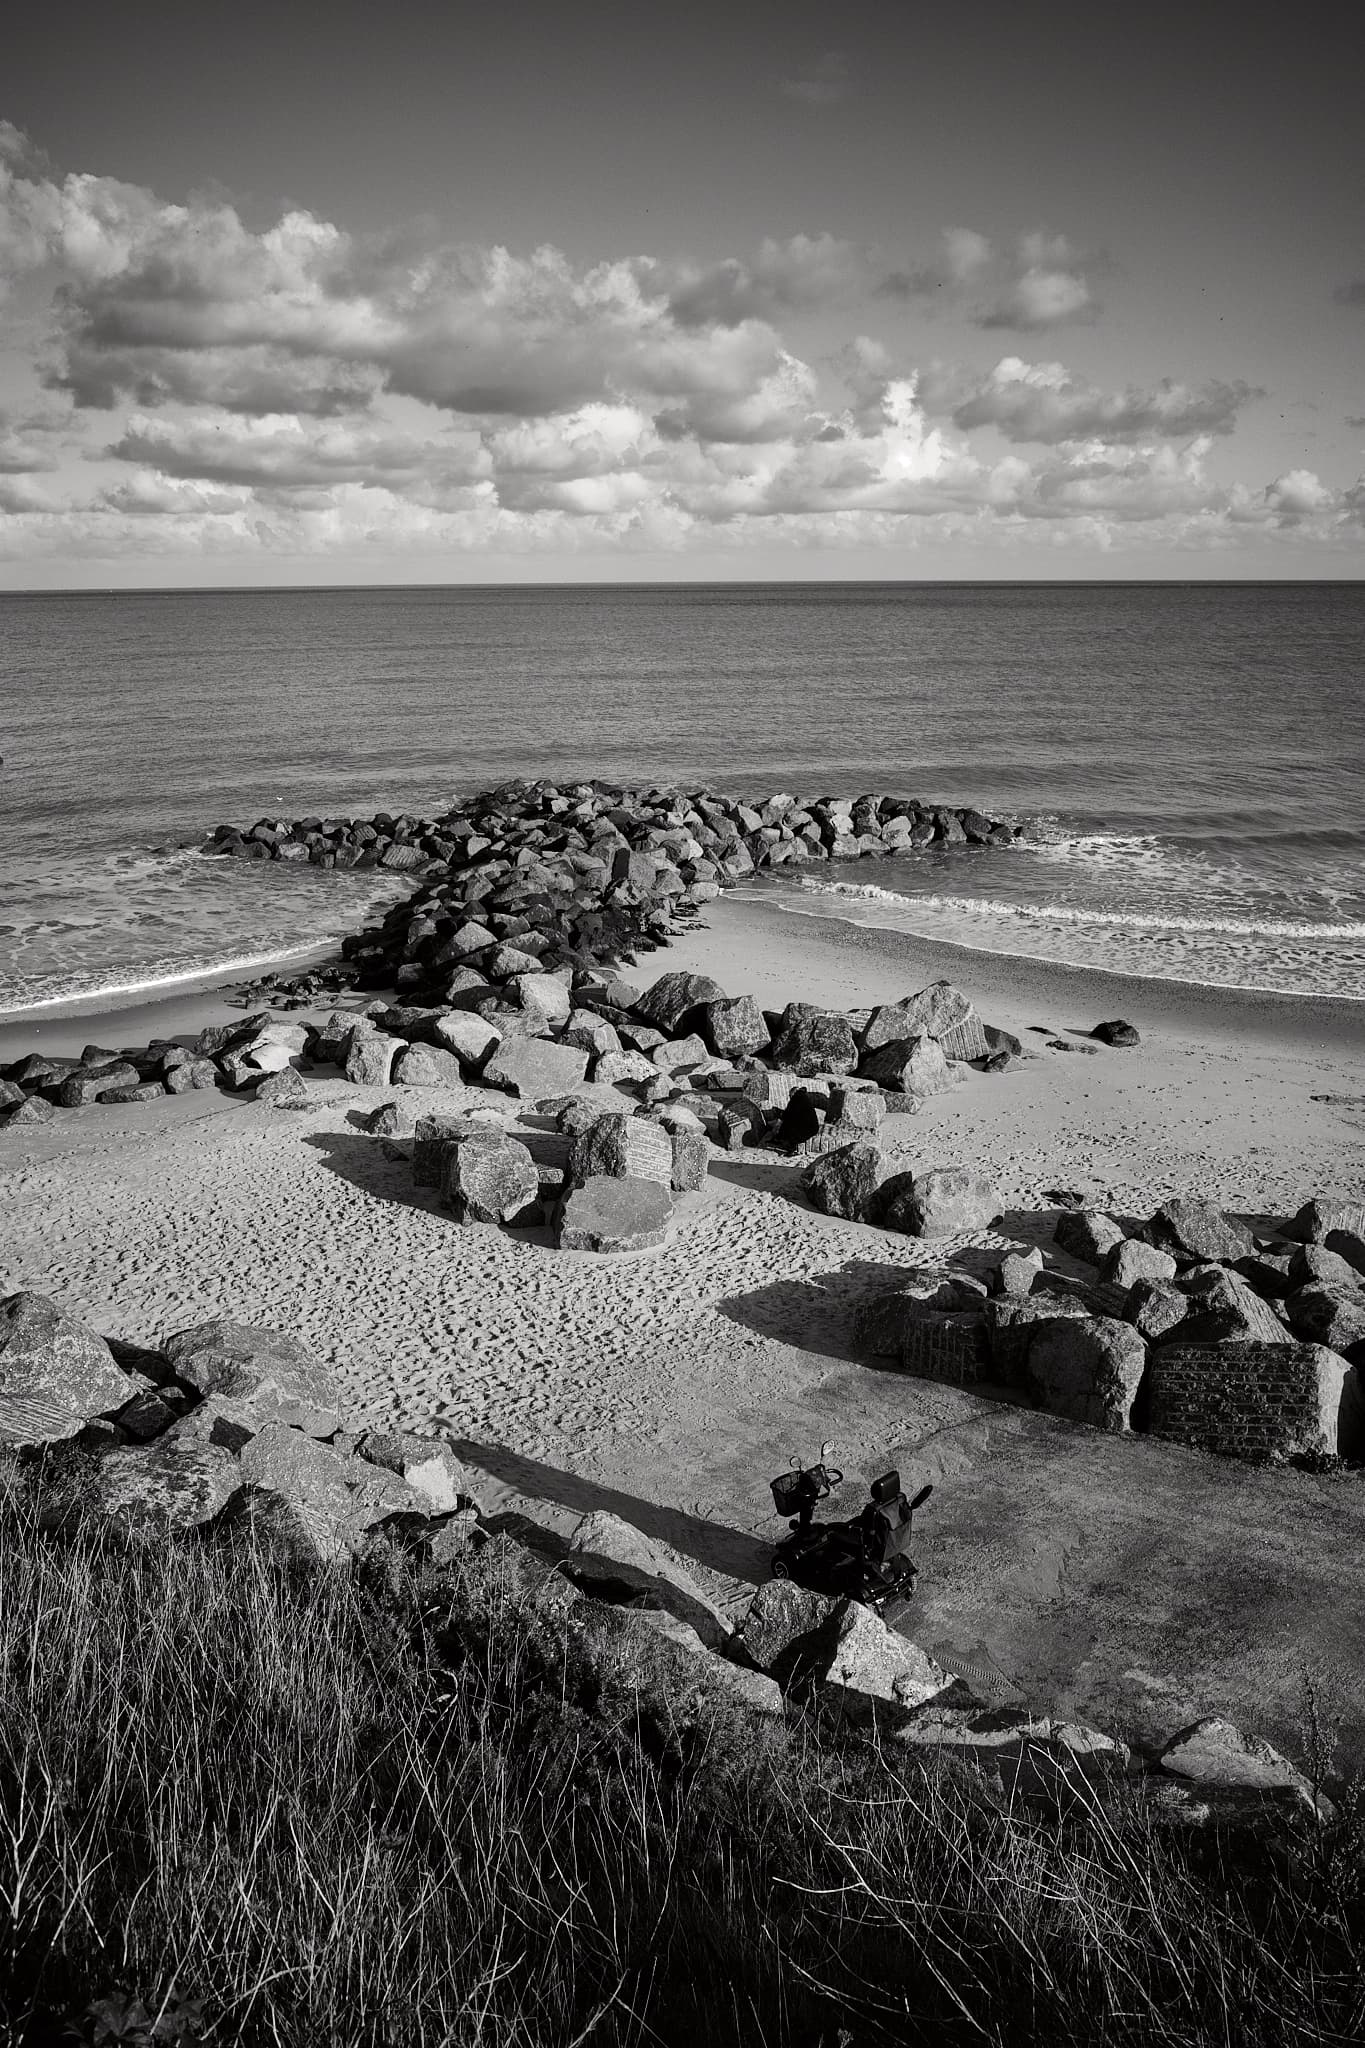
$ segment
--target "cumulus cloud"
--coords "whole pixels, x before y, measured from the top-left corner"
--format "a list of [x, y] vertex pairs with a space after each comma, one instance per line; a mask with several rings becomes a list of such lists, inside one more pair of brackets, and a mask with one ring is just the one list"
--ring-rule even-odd
[[831, 49], [818, 56], [799, 73], [779, 79], [778, 88], [783, 96], [799, 104], [814, 107], [825, 107], [842, 102], [850, 96], [852, 84], [847, 58], [838, 49]]
[[1233, 432], [1240, 409], [1265, 393], [1243, 382], [1213, 380], [1195, 388], [1169, 379], [1151, 388], [1132, 387], [1105, 392], [1058, 361], [1031, 363], [1013, 355], [1001, 359], [983, 379], [959, 370], [937, 368], [926, 375], [922, 389], [932, 410], [950, 415], [955, 425], [964, 431], [991, 426], [1015, 442], [1057, 443], [1098, 436], [1114, 443], [1161, 436], [1179, 440], [1198, 435], [1225, 435]]
[[[1038, 232], [1002, 248], [971, 227], [950, 227], [929, 264], [891, 280], [873, 252], [824, 233], [762, 242], [755, 253], [697, 266], [637, 255], [583, 267], [552, 247], [522, 252], [441, 242], [430, 230], [360, 237], [298, 209], [257, 230], [224, 201], [170, 202], [142, 188], [89, 174], [58, 175], [0, 129], [0, 273], [19, 281], [33, 338], [28, 376], [62, 395], [0, 420], [0, 553], [212, 553], [751, 546], [759, 536], [794, 546], [913, 544], [915, 535], [978, 535], [1020, 545], [1045, 532], [1101, 547], [1124, 535], [1224, 546], [1250, 528], [1296, 546], [1360, 535], [1361, 500], [1298, 470], [1252, 488], [1211, 478], [1207, 455], [1257, 393], [1237, 381], [1099, 387], [1060, 363], [1006, 355], [987, 373], [905, 362], [872, 335], [830, 345], [829, 313], [883, 293], [950, 305], [965, 320], [1047, 327], [1094, 311], [1089, 266], [1062, 238]], [[799, 315], [823, 314], [819, 357], [799, 345]]]
[[886, 297], [948, 301], [978, 327], [1033, 331], [1092, 321], [1101, 311], [1090, 274], [1099, 266], [1073, 249], [1066, 238], [1040, 230], [1024, 233], [1010, 250], [997, 249], [987, 237], [970, 228], [945, 228], [937, 257], [917, 268], [888, 271], [877, 288]]
[[667, 293], [671, 315], [686, 329], [715, 324], [732, 327], [747, 319], [774, 320], [799, 309], [837, 303], [868, 285], [872, 259], [854, 244], [823, 233], [815, 236], [797, 235], [783, 242], [765, 238], [754, 260], [728, 259], [702, 270], [682, 271]]

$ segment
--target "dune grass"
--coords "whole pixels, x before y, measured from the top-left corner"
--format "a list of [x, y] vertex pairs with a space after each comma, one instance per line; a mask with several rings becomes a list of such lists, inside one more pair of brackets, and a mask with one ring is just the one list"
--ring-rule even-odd
[[642, 1691], [493, 1570], [432, 1575], [386, 1549], [352, 1570], [304, 1570], [246, 1526], [196, 1542], [127, 1549], [94, 1527], [44, 1535], [30, 1494], [0, 1503], [0, 2035], [6, 2042], [279, 2043], [295, 2048], [571, 2048], [571, 2044], [854, 2048], [883, 2043], [1355, 2042], [1365, 2028], [1365, 1918], [1359, 1844], [1351, 1829], [1227, 1835], [1159, 1826], [1134, 1799], [1052, 1816], [1005, 1808], [967, 1773], [920, 1764], [807, 1720], [767, 1729], [720, 1700], [681, 1716], [648, 1679]]

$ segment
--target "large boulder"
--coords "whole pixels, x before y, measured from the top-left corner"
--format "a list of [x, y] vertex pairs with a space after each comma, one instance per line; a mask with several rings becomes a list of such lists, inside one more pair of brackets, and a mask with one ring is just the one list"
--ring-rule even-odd
[[394, 1062], [399, 1053], [405, 1049], [405, 1042], [372, 1029], [356, 1029], [352, 1034], [345, 1062], [345, 1073], [347, 1080], [359, 1086], [387, 1088], [391, 1083]]
[[955, 1087], [956, 1081], [940, 1042], [921, 1034], [914, 1038], [892, 1041], [864, 1055], [858, 1071], [884, 1089], [922, 1100]]
[[330, 1436], [341, 1426], [339, 1386], [332, 1368], [319, 1361], [297, 1336], [266, 1326], [254, 1326], [218, 1319], [174, 1333], [160, 1347], [178, 1380], [204, 1396], [218, 1395], [249, 1404], [262, 1418], [293, 1426], [311, 1436]]
[[712, 1053], [723, 1058], [735, 1058], [765, 1050], [770, 1042], [770, 1034], [761, 1009], [753, 996], [744, 995], [733, 998], [720, 997], [698, 1006], [694, 1023]]
[[919, 1707], [952, 1685], [953, 1677], [920, 1647], [887, 1626], [877, 1613], [855, 1600], [849, 1601], [838, 1621], [832, 1657], [825, 1674], [826, 1683], [853, 1694], [887, 1701], [906, 1709]]
[[801, 1174], [802, 1190], [812, 1205], [823, 1213], [843, 1219], [860, 1220], [866, 1214], [882, 1175], [883, 1155], [875, 1140], [862, 1140], [814, 1157]]
[[581, 1186], [593, 1177], [639, 1178], [670, 1186], [673, 1178], [674, 1150], [670, 1134], [654, 1121], [627, 1113], [607, 1112], [574, 1137], [568, 1155], [567, 1178], [571, 1185]]
[[1145, 1234], [1149, 1242], [1174, 1254], [1181, 1263], [1232, 1260], [1251, 1254], [1255, 1248], [1251, 1234], [1243, 1225], [1230, 1220], [1216, 1204], [1204, 1198], [1186, 1195], [1174, 1197], [1159, 1207], [1146, 1226]]
[[1177, 1261], [1173, 1255], [1143, 1241], [1125, 1238], [1105, 1255], [1101, 1267], [1102, 1279], [1127, 1290], [1139, 1280], [1173, 1281], [1177, 1272]]
[[903, 1226], [910, 1234], [932, 1240], [975, 1234], [987, 1227], [999, 1211], [999, 1195], [990, 1179], [959, 1165], [931, 1169], [914, 1175]]
[[137, 1387], [116, 1364], [107, 1343], [45, 1296], [24, 1290], [0, 1300], [0, 1442], [21, 1445], [50, 1443], [75, 1435], [89, 1418], [116, 1411], [133, 1397]]
[[1304, 1204], [1286, 1227], [1285, 1234], [1306, 1243], [1326, 1244], [1335, 1232], [1359, 1236], [1365, 1234], [1365, 1201], [1342, 1194], [1329, 1194], [1313, 1198]]
[[1284, 1305], [1289, 1322], [1295, 1333], [1307, 1341], [1328, 1346], [1356, 1362], [1365, 1362], [1365, 1300], [1358, 1291], [1312, 1283], [1299, 1288], [1286, 1298]]
[[423, 1504], [401, 1477], [361, 1458], [350, 1456], [279, 1424], [270, 1422], [241, 1449], [239, 1468], [242, 1485], [268, 1500], [278, 1517], [272, 1524], [301, 1550], [325, 1563], [357, 1553], [369, 1531], [396, 1514], [423, 1512]]
[[1053, 1239], [1059, 1250], [1086, 1263], [1099, 1265], [1110, 1252], [1126, 1241], [1123, 1229], [1113, 1218], [1101, 1212], [1083, 1209], [1063, 1212], [1057, 1218]]
[[536, 1011], [553, 1025], [561, 1025], [567, 1022], [572, 1010], [572, 1002], [568, 985], [558, 976], [547, 972], [529, 971], [512, 977], [503, 993], [524, 1009]]
[[243, 1484], [240, 1468], [234, 1451], [202, 1434], [180, 1436], [173, 1432], [148, 1445], [111, 1451], [101, 1459], [90, 1480], [90, 1500], [96, 1510], [132, 1531], [154, 1532], [191, 1529], [213, 1520], [227, 1505]]
[[472, 1010], [453, 1010], [438, 1017], [432, 1028], [441, 1048], [453, 1055], [461, 1064], [477, 1074], [500, 1042], [501, 1034], [498, 1028]]
[[664, 973], [634, 1004], [635, 1014], [670, 1037], [674, 1035], [682, 1020], [701, 1005], [724, 999], [725, 991], [708, 976], [681, 971]]
[[1359, 1370], [1336, 1352], [1320, 1345], [1293, 1343], [1283, 1331], [1279, 1342], [1187, 1343], [1183, 1324], [1173, 1340], [1152, 1351], [1147, 1415], [1152, 1433], [1220, 1454], [1259, 1460], [1302, 1456], [1359, 1456], [1365, 1449], [1365, 1403]]
[[589, 1055], [582, 1048], [535, 1038], [516, 1038], [502, 1041], [483, 1069], [483, 1081], [531, 1102], [569, 1092], [585, 1079]]
[[564, 1570], [584, 1590], [604, 1599], [644, 1601], [673, 1613], [696, 1630], [711, 1649], [721, 1647], [732, 1634], [728, 1620], [677, 1554], [612, 1513], [600, 1509], [584, 1515], [569, 1534]]
[[771, 1054], [774, 1064], [802, 1076], [852, 1073], [857, 1065], [857, 1049], [852, 1023], [843, 1013], [825, 1010], [813, 1005], [793, 1002], [782, 1013], [773, 1036]]
[[568, 1194], [560, 1209], [556, 1230], [556, 1242], [561, 1249], [597, 1252], [630, 1252], [663, 1244], [674, 1205], [668, 1185], [643, 1178], [594, 1176]]
[[754, 1668], [774, 1678], [785, 1689], [822, 1678], [830, 1667], [837, 1643], [839, 1626], [847, 1603], [839, 1598], [823, 1595], [784, 1579], [774, 1578], [759, 1586], [737, 1627], [737, 1646]]
[[502, 1133], [491, 1131], [462, 1135], [449, 1141], [442, 1162], [441, 1197], [460, 1224], [509, 1224], [539, 1220], [540, 1181], [536, 1165], [527, 1146]]
[[264, 1107], [274, 1109], [304, 1110], [312, 1106], [313, 1097], [302, 1075], [290, 1064], [268, 1074], [256, 1085], [253, 1101]]
[[481, 1128], [466, 1115], [433, 1115], [420, 1116], [415, 1121], [412, 1150], [412, 1175], [415, 1185], [440, 1188], [447, 1149], [455, 1139], [477, 1133]]
[[396, 1431], [372, 1431], [364, 1433], [357, 1448], [359, 1457], [401, 1478], [427, 1513], [434, 1515], [449, 1515], [468, 1505], [471, 1497], [465, 1469], [444, 1440]]
[[459, 1059], [452, 1049], [424, 1044], [413, 1044], [405, 1047], [393, 1061], [392, 1078], [394, 1085], [410, 1087], [431, 1087], [454, 1088], [462, 1085], [462, 1073]]
[[1286, 1793], [1314, 1808], [1316, 1803], [1312, 1787], [1303, 1774], [1267, 1742], [1249, 1737], [1224, 1717], [1207, 1717], [1176, 1734], [1161, 1753], [1158, 1762], [1163, 1771], [1206, 1787], [1259, 1792]]
[[1028, 1350], [1027, 1382], [1039, 1401], [1049, 1412], [1111, 1432], [1125, 1432], [1130, 1426], [1133, 1407], [1146, 1368], [1147, 1350], [1140, 1335], [1131, 1325], [1109, 1317], [1062, 1318], [1044, 1323], [1035, 1334]]
[[1279, 1343], [1285, 1341], [1285, 1327], [1273, 1309], [1239, 1273], [1215, 1264], [1188, 1269], [1176, 1285], [1188, 1300], [1188, 1313], [1178, 1326], [1181, 1343], [1249, 1342]]
[[863, 1032], [863, 1045], [869, 1052], [893, 1042], [919, 1036], [941, 1039], [972, 1019], [975, 1014], [971, 999], [959, 988], [945, 980], [930, 985], [918, 993], [874, 1009]]

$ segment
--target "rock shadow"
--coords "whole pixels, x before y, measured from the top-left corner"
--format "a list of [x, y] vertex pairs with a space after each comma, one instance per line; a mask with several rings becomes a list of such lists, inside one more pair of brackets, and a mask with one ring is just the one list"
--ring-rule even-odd
[[831, 1293], [815, 1281], [779, 1279], [747, 1292], [720, 1300], [715, 1306], [722, 1315], [759, 1335], [807, 1351], [849, 1362], [866, 1362], [852, 1344], [850, 1324], [850, 1301], [840, 1293]]
[[747, 1190], [773, 1195], [789, 1201], [796, 1207], [815, 1213], [801, 1191], [799, 1181], [801, 1162], [765, 1159], [732, 1154], [713, 1153], [708, 1166], [709, 1176]]
[[[596, 1511], [610, 1512], [646, 1535], [713, 1571], [756, 1583], [768, 1577], [772, 1548], [751, 1535], [686, 1511], [653, 1502], [529, 1457], [502, 1445], [484, 1443], [444, 1430], [443, 1435], [457, 1458], [525, 1495], [583, 1515]], [[492, 1526], [504, 1525], [512, 1533], [524, 1518], [511, 1510], [491, 1517]]]
[[303, 1143], [322, 1155], [326, 1168], [373, 1197], [403, 1206], [434, 1211], [440, 1207], [438, 1190], [413, 1184], [410, 1159], [406, 1155], [394, 1158], [385, 1153], [386, 1141], [374, 1136], [344, 1133], [324, 1132], [305, 1135]]

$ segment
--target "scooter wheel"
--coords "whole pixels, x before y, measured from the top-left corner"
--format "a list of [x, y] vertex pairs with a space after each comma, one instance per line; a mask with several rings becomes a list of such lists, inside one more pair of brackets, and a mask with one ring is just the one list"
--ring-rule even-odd
[[788, 1580], [791, 1576], [789, 1566], [785, 1560], [779, 1558], [773, 1560], [770, 1570], [771, 1577], [780, 1580]]

